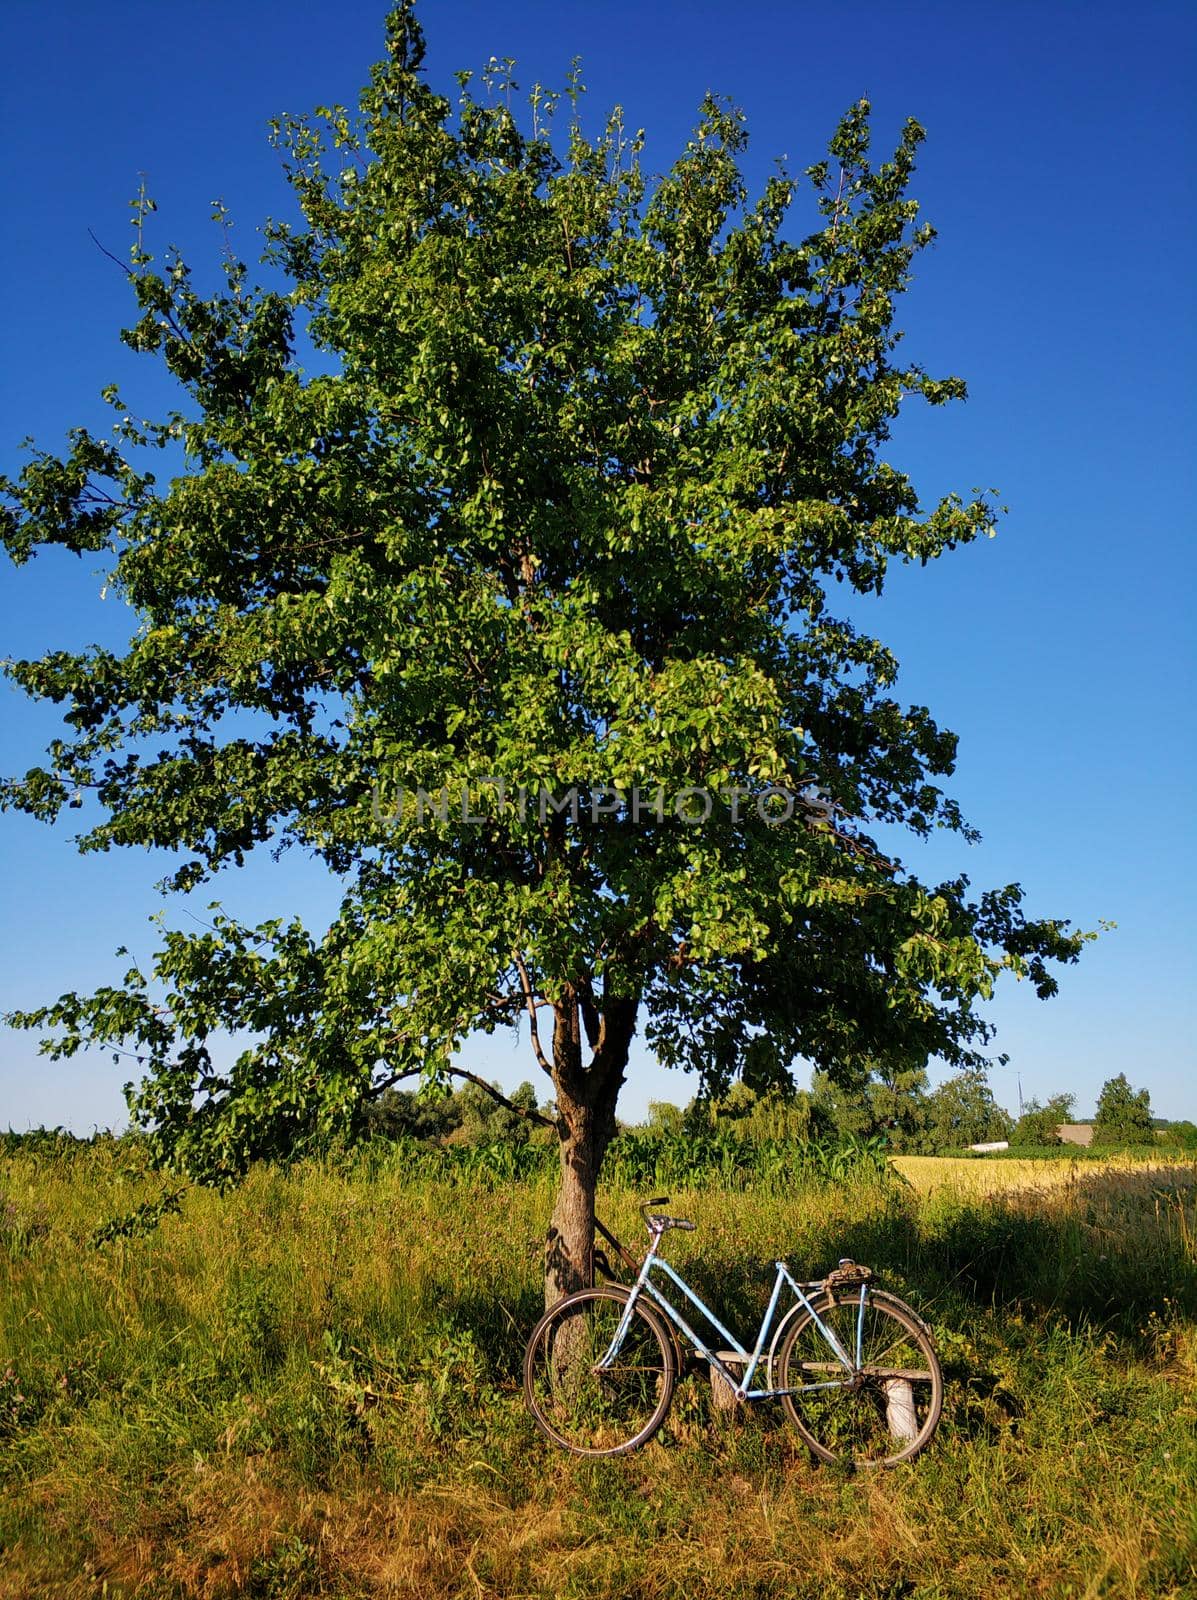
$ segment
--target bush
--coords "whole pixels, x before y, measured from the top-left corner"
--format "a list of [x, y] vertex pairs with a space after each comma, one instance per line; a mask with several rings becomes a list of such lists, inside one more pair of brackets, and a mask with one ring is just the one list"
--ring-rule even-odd
[[1054, 1095], [1044, 1106], [1033, 1099], [1029, 1101], [1010, 1135], [1011, 1146], [1059, 1146], [1062, 1142], [1057, 1131], [1058, 1125], [1071, 1121], [1076, 1097], [1066, 1094]]

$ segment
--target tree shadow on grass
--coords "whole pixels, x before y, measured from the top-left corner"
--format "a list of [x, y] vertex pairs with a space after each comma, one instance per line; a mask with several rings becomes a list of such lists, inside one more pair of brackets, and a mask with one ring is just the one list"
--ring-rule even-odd
[[1197, 1163], [1149, 1169], [1076, 1171], [1066, 1183], [1040, 1189], [1021, 1189], [981, 1198], [942, 1192], [851, 1225], [842, 1233], [843, 1251], [900, 1280], [913, 1297], [938, 1298], [949, 1292], [983, 1304], [1053, 1315], [1073, 1325], [1082, 1322], [1134, 1332], [1151, 1313], [1166, 1305], [1179, 1316], [1197, 1317]]

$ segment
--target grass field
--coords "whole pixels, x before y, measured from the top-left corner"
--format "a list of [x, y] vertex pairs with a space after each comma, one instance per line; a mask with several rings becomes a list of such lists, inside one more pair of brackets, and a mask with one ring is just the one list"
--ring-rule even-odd
[[[730, 1422], [710, 1416], [703, 1383], [687, 1380], [661, 1441], [626, 1459], [591, 1464], [558, 1454], [532, 1431], [517, 1388], [522, 1345], [539, 1309], [538, 1258], [552, 1184], [417, 1179], [384, 1156], [258, 1172], [229, 1194], [187, 1189], [156, 1228], [147, 1228], [166, 1182], [142, 1170], [136, 1147], [119, 1143], [50, 1156], [13, 1155], [0, 1163], [0, 1597], [261, 1597], [732, 1597], [1132, 1597], [1197, 1595], [1197, 1175], [1191, 1165], [1149, 1170], [1099, 1163], [1022, 1173], [1018, 1163], [900, 1161], [906, 1179], [674, 1194], [674, 1208], [700, 1222], [696, 1234], [670, 1236], [671, 1256], [740, 1323], [754, 1322], [778, 1253], [812, 1274], [847, 1253], [869, 1262], [933, 1324], [949, 1378], [944, 1425], [919, 1461], [880, 1477], [817, 1469], [773, 1411]], [[606, 1193], [601, 1214], [625, 1239], [636, 1239], [635, 1194]]]
[[[919, 1156], [891, 1156], [891, 1164], [921, 1195], [945, 1188], [959, 1195], [973, 1197], [1008, 1194], [1017, 1190], [1055, 1190], [1093, 1179], [1095, 1164], [1091, 1156], [1080, 1160], [1003, 1159], [999, 1161], [961, 1157]], [[1104, 1188], [1110, 1188], [1112, 1180], [1121, 1179], [1125, 1192], [1145, 1187], [1153, 1192], [1159, 1174], [1167, 1175], [1181, 1169], [1174, 1160], [1163, 1158], [1156, 1162], [1112, 1153], [1098, 1164]]]

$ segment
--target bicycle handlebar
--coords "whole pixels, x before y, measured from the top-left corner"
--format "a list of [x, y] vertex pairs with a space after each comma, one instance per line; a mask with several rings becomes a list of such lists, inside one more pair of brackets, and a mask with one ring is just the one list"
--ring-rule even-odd
[[668, 1229], [677, 1229], [687, 1231], [694, 1231], [697, 1225], [691, 1220], [672, 1217], [649, 1209], [669, 1204], [669, 1197], [656, 1197], [641, 1204], [640, 1210], [650, 1232], [662, 1232]]
[[[660, 1226], [658, 1232], [670, 1227], [691, 1231], [697, 1227], [695, 1223], [658, 1214], [650, 1214], [649, 1207], [669, 1204], [668, 1197], [659, 1197], [642, 1204], [640, 1208], [646, 1224], [651, 1233], [654, 1229], [654, 1218]], [[643, 1262], [626, 1248], [618, 1238], [595, 1216], [595, 1231], [612, 1247], [628, 1269], [634, 1273], [639, 1273]], [[595, 1264], [609, 1277], [615, 1276], [601, 1250], [595, 1252]]]

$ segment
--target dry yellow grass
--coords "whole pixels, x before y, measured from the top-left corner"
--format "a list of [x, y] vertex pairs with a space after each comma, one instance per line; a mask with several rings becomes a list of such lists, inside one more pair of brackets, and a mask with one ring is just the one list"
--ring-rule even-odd
[[890, 1158], [894, 1167], [921, 1195], [943, 1189], [953, 1190], [963, 1197], [974, 1198], [1029, 1189], [1044, 1191], [1075, 1184], [1078, 1180], [1117, 1173], [1135, 1175], [1177, 1169], [1176, 1160], [1154, 1162], [1116, 1154], [1103, 1160], [1086, 1159], [1028, 1160], [1006, 1159], [989, 1161], [964, 1157], [897, 1156]]

